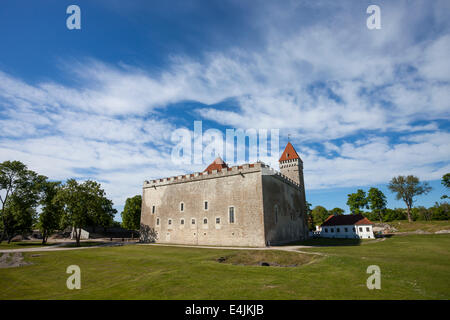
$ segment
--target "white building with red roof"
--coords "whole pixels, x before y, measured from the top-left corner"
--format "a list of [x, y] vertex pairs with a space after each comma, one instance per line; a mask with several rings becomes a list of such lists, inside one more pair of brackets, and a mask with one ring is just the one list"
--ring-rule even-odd
[[318, 234], [322, 237], [331, 238], [348, 238], [371, 239], [375, 238], [373, 231], [373, 223], [368, 219], [360, 214], [351, 214], [347, 215], [330, 215], [324, 222], [320, 227], [318, 225], [316, 235]]

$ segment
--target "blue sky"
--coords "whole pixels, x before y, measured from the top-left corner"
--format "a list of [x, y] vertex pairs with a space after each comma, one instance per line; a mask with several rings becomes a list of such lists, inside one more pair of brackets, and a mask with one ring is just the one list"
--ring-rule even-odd
[[[347, 193], [377, 185], [388, 197], [388, 207], [404, 207], [386, 188], [386, 184], [394, 175], [413, 174], [432, 185], [434, 191], [417, 199], [416, 205], [432, 206], [446, 192], [439, 181], [443, 174], [450, 172], [450, 141], [449, 124], [450, 102], [450, 29], [448, 1], [248, 1], [121, 1], [117, 0], [77, 1], [43, 1], [3, 0], [0, 9], [0, 161], [16, 159], [54, 180], [91, 178], [100, 181], [120, 212], [126, 198], [140, 193], [143, 180], [202, 170], [208, 164], [175, 166], [169, 159], [174, 145], [171, 135], [174, 130], [184, 127], [192, 132], [194, 121], [202, 121], [206, 129], [280, 129], [280, 150], [287, 143], [287, 134], [304, 161], [307, 198], [314, 205], [346, 208]], [[68, 30], [66, 9], [71, 3], [81, 7], [81, 30]], [[372, 3], [381, 7], [381, 30], [368, 30], [366, 9]], [[275, 155], [268, 163], [278, 169]]]

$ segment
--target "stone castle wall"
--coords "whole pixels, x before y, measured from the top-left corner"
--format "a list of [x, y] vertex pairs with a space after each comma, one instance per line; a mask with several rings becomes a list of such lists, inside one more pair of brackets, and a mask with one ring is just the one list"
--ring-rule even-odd
[[[144, 182], [141, 223], [156, 231], [156, 242], [202, 245], [243, 246], [265, 246], [267, 239], [277, 242], [287, 241], [298, 235], [295, 240], [302, 239], [303, 229], [293, 231], [296, 227], [301, 226], [300, 219], [289, 221], [280, 213], [280, 223], [274, 227], [271, 223], [271, 209], [275, 203], [283, 203], [283, 214], [296, 206], [301, 206], [299, 202], [300, 186], [297, 182], [272, 169], [263, 163], [257, 163], [225, 168], [220, 171], [204, 172], [148, 181]], [[229, 206], [234, 206], [235, 222], [230, 224], [229, 217]], [[204, 201], [208, 201], [208, 210], [204, 208]], [[179, 210], [183, 202], [184, 210]], [[220, 218], [220, 223], [216, 223], [216, 218]], [[184, 225], [180, 222], [184, 218]], [[195, 218], [195, 224], [191, 223]]]
[[306, 213], [304, 209], [304, 204], [301, 186], [292, 184], [285, 183], [282, 179], [278, 179], [276, 175], [266, 174], [263, 169], [262, 182], [263, 188], [264, 223], [265, 239], [270, 244], [279, 244], [306, 239], [308, 236], [308, 230], [306, 222]]
[[[148, 225], [157, 232], [157, 242], [164, 243], [174, 243], [208, 245], [264, 246], [264, 227], [262, 202], [261, 165], [257, 163], [251, 166], [247, 165], [225, 169], [220, 172], [214, 171], [208, 175], [207, 172], [181, 176], [174, 178], [155, 180], [144, 184], [143, 197], [143, 208], [141, 218], [141, 223]], [[234, 206], [234, 223], [229, 222], [229, 206]], [[208, 210], [204, 209], [204, 201], [208, 201]], [[184, 202], [184, 210], [180, 211], [180, 203]], [[220, 218], [220, 223], [216, 223], [216, 218]], [[160, 224], [155, 223], [159, 217]], [[155, 205], [155, 213], [151, 212]], [[195, 218], [195, 224], [190, 223]], [[184, 225], [180, 222], [184, 218]], [[207, 219], [207, 223], [204, 223], [203, 219]], [[167, 222], [171, 219], [172, 223]]]

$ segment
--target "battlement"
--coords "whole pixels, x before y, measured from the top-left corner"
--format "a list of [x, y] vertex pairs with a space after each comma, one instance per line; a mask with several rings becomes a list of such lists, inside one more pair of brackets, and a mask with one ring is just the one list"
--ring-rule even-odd
[[154, 188], [165, 185], [183, 183], [218, 178], [235, 175], [239, 175], [261, 171], [263, 175], [271, 175], [275, 177], [299, 188], [301, 187], [299, 184], [287, 177], [280, 172], [275, 170], [268, 165], [262, 162], [257, 162], [252, 164], [245, 164], [237, 166], [233, 166], [228, 168], [223, 168], [220, 170], [216, 170], [200, 172], [158, 179], [148, 180], [144, 182], [143, 188]]

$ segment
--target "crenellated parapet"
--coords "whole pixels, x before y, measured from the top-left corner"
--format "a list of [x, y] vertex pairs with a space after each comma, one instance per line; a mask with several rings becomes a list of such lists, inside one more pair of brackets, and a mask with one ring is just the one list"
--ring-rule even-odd
[[255, 172], [260, 172], [264, 175], [270, 175], [296, 187], [301, 188], [300, 184], [284, 175], [280, 172], [275, 170], [268, 165], [262, 162], [258, 162], [251, 164], [246, 164], [224, 168], [217, 170], [198, 172], [158, 179], [148, 180], [144, 182], [143, 188], [154, 188], [161, 186], [198, 181], [209, 179], [213, 179], [236, 175], [243, 175]]

